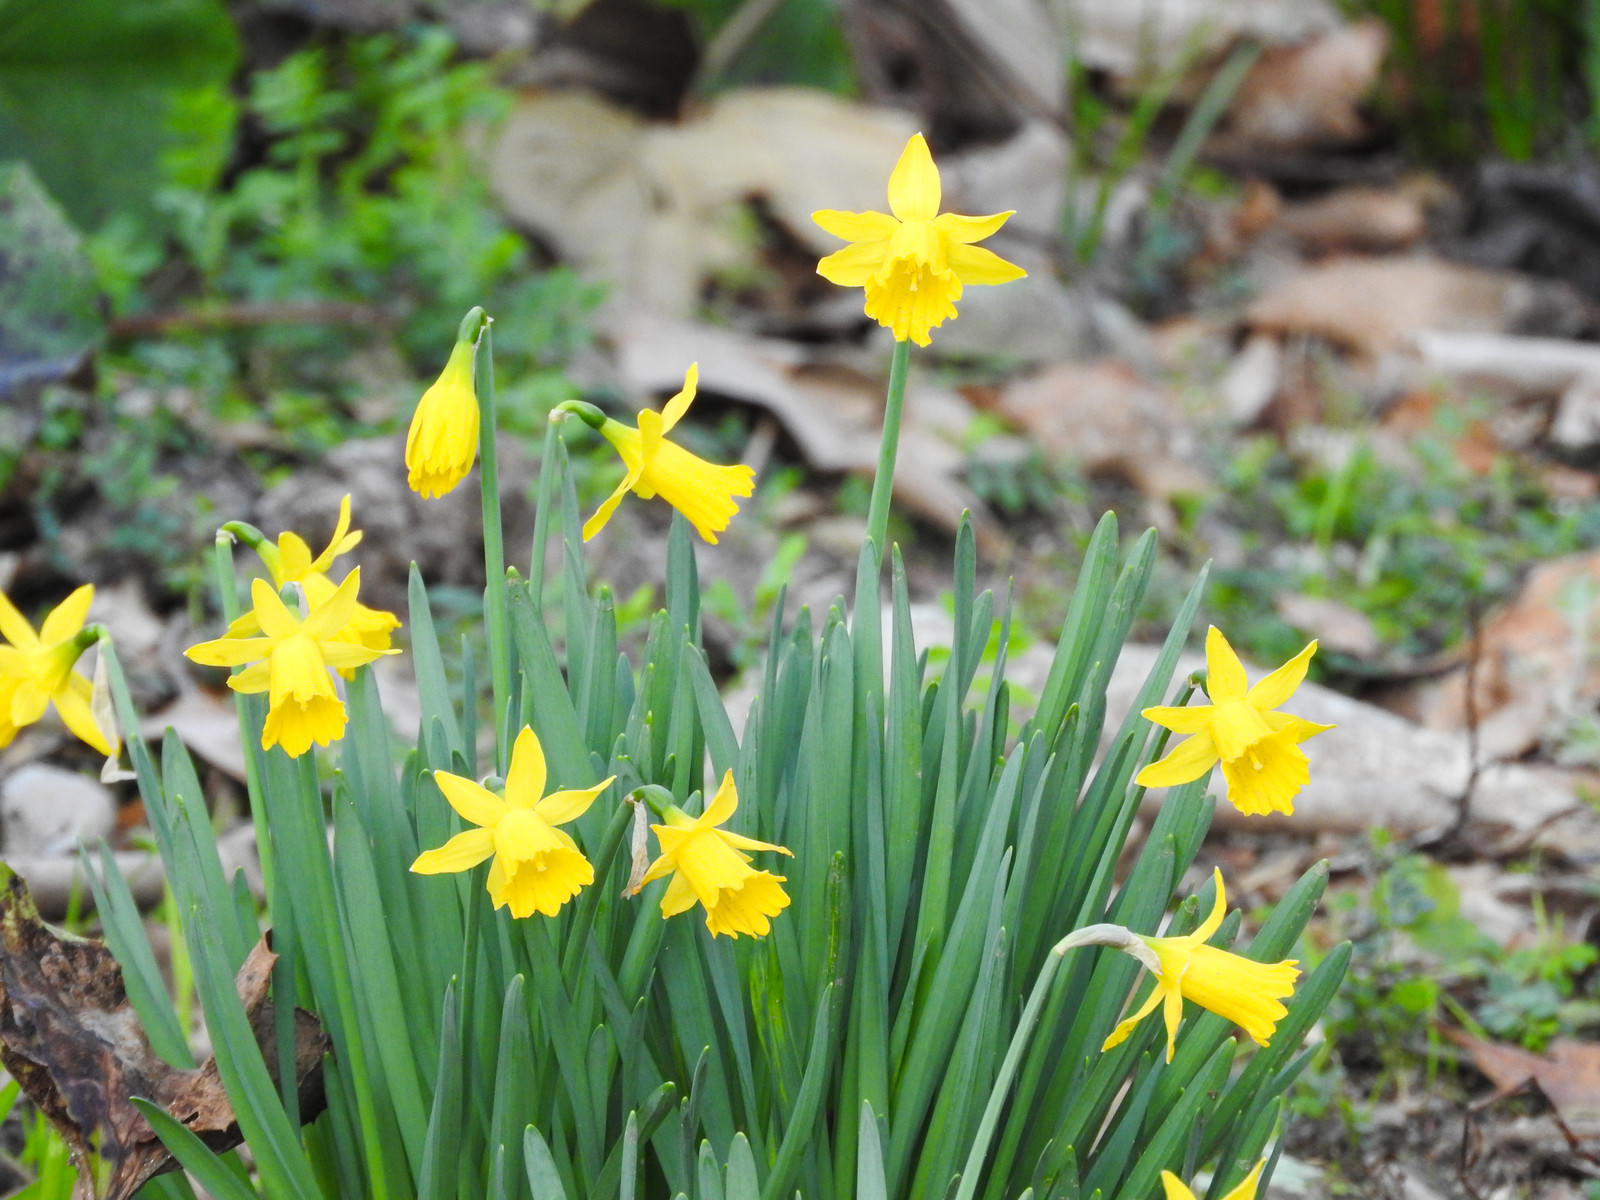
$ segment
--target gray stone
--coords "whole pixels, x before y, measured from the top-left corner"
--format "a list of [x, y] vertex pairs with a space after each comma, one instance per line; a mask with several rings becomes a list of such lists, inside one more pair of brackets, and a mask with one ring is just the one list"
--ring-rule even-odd
[[88, 843], [110, 835], [115, 826], [115, 808], [109, 789], [90, 777], [43, 763], [29, 763], [8, 774], [0, 785], [0, 842], [6, 854], [69, 854], [80, 840]]

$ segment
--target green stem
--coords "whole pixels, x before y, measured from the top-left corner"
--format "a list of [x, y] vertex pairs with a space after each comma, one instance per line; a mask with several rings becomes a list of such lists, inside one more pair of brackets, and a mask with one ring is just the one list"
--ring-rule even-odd
[[540, 464], [529, 578], [529, 593], [536, 611], [541, 613], [550, 512], [555, 502], [557, 450], [560, 439], [560, 428], [566, 410], [558, 409], [552, 411], [547, 422]]
[[[261, 783], [260, 736], [249, 716], [250, 700], [240, 695], [235, 706], [244, 760], [248, 799], [262, 874], [264, 895], [273, 896], [272, 884], [274, 876], [273, 859], [267, 827], [267, 816]], [[225, 621], [230, 625], [242, 614], [232, 554], [235, 531], [228, 527], [235, 523], [230, 522], [217, 532], [214, 548], [214, 568], [218, 593]]]
[[1098, 924], [1082, 928], [1062, 939], [1049, 952], [1021, 1015], [976, 1131], [953, 1200], [971, 1200], [978, 1188], [980, 1172], [1014, 1079], [1038, 1021], [1060, 963], [1067, 951], [1084, 946], [1108, 946], [1133, 955], [1152, 971], [1160, 969], [1154, 953], [1142, 939], [1120, 926]]
[[138, 787], [146, 806], [165, 806], [165, 797], [159, 774], [139, 729], [139, 721], [112, 638], [102, 628], [99, 644], [99, 652], [103, 660], [123, 744], [127, 747], [130, 761], [137, 775]]
[[503, 772], [507, 767], [504, 729], [510, 694], [510, 654], [505, 595], [506, 578], [496, 450], [496, 419], [491, 320], [478, 309], [473, 309], [481, 322], [476, 362], [482, 362], [481, 384], [475, 388], [480, 410], [480, 485], [486, 582], [485, 607], [496, 741], [496, 769]]
[[886, 556], [887, 532], [892, 495], [894, 471], [902, 417], [910, 347], [909, 341], [897, 341], [891, 365], [878, 461], [871, 494], [868, 517], [868, 536], [877, 548], [880, 565]]

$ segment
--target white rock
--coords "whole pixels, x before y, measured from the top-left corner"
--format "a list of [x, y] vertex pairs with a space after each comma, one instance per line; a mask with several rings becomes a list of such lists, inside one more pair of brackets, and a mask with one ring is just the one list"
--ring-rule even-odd
[[115, 823], [114, 803], [108, 789], [91, 777], [42, 763], [29, 763], [10, 773], [0, 784], [0, 841], [6, 854], [69, 854], [80, 840], [88, 843], [111, 834]]

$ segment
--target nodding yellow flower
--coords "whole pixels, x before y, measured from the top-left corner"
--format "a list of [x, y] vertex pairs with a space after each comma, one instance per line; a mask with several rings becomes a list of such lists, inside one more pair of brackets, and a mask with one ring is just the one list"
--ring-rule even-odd
[[474, 388], [474, 342], [458, 341], [437, 381], [425, 391], [413, 415], [406, 440], [405, 453], [409, 487], [426, 499], [447, 495], [470, 472], [478, 449], [480, 411]]
[[[341, 500], [337, 524], [328, 544], [321, 553], [313, 557], [308, 544], [297, 534], [287, 531], [280, 533], [276, 545], [263, 539], [255, 543], [255, 549], [271, 574], [273, 584], [280, 590], [290, 583], [299, 583], [304, 590], [308, 607], [316, 607], [326, 602], [338, 587], [327, 574], [336, 559], [351, 550], [362, 541], [361, 530], [351, 530], [351, 497], [347, 493]], [[346, 626], [335, 633], [333, 640], [358, 644], [380, 651], [390, 650], [392, 632], [402, 624], [396, 614], [372, 608], [358, 601]], [[255, 632], [260, 628], [251, 614], [245, 614], [251, 618], [240, 625], [238, 633]], [[344, 667], [338, 673], [347, 680], [353, 677], [354, 668]]]
[[941, 199], [940, 176], [921, 133], [911, 137], [889, 179], [888, 200], [891, 213], [818, 210], [811, 218], [829, 233], [853, 243], [821, 259], [816, 272], [837, 285], [865, 288], [865, 314], [891, 330], [896, 340], [929, 346], [929, 331], [957, 315], [955, 306], [965, 286], [1001, 284], [1026, 276], [1024, 269], [974, 244], [996, 233], [1015, 210], [978, 217], [938, 212]]
[[70, 732], [109, 758], [116, 752], [115, 739], [99, 726], [90, 708], [91, 682], [73, 669], [82, 652], [97, 639], [95, 634], [85, 634], [83, 629], [94, 591], [92, 584], [78, 587], [48, 614], [38, 632], [0, 591], [0, 634], [8, 644], [0, 646], [0, 748], [10, 744], [20, 728], [38, 721], [53, 703]]
[[348, 717], [328, 671], [361, 666], [388, 652], [341, 639], [338, 634], [348, 627], [355, 607], [360, 572], [357, 568], [322, 602], [311, 604], [304, 620], [290, 611], [267, 580], [252, 580], [252, 608], [230, 626], [224, 637], [190, 647], [185, 655], [201, 665], [228, 666], [250, 665], [227, 680], [230, 688], [242, 694], [269, 693], [269, 707], [262, 735], [263, 750], [279, 744], [293, 758], [305, 753], [313, 743], [324, 746], [341, 737]]
[[1206, 640], [1207, 689], [1213, 704], [1189, 706], [1157, 706], [1144, 709], [1142, 716], [1177, 733], [1191, 735], [1160, 760], [1143, 768], [1134, 779], [1138, 785], [1161, 787], [1185, 783], [1199, 778], [1220, 760], [1230, 802], [1243, 814], [1292, 813], [1293, 799], [1309, 781], [1309, 760], [1298, 744], [1335, 726], [1319, 724], [1273, 709], [1287, 701], [1303, 680], [1318, 643], [1314, 640], [1282, 666], [1248, 687], [1245, 669], [1222, 633], [1210, 626]]
[[746, 850], [768, 850], [792, 856], [788, 849], [715, 828], [731, 818], [737, 807], [737, 795], [731, 770], [726, 772], [712, 801], [699, 817], [691, 817], [675, 807], [668, 810], [666, 825], [652, 824], [662, 852], [640, 879], [640, 885], [673, 873], [660, 905], [663, 918], [689, 910], [697, 901], [705, 907], [707, 927], [713, 935], [726, 934], [735, 938], [741, 933], [762, 936], [770, 932], [770, 919], [791, 903], [781, 886], [785, 878], [751, 868]]
[[548, 774], [542, 748], [532, 729], [525, 727], [515, 740], [503, 798], [470, 779], [436, 770], [434, 778], [451, 807], [476, 827], [457, 834], [440, 847], [422, 853], [410, 868], [421, 875], [468, 870], [493, 855], [486, 886], [496, 908], [509, 907], [512, 917], [523, 918], [537, 912], [550, 917], [594, 879], [593, 868], [571, 837], [557, 826], [579, 817], [614, 779], [614, 775], [590, 788], [543, 793]]
[[1221, 870], [1214, 873], [1215, 900], [1212, 912], [1192, 934], [1172, 937], [1136, 936], [1153, 952], [1160, 964], [1155, 989], [1137, 1011], [1118, 1025], [1102, 1045], [1105, 1051], [1123, 1042], [1138, 1024], [1161, 1004], [1167, 1032], [1167, 1062], [1172, 1060], [1185, 998], [1241, 1027], [1258, 1045], [1267, 1045], [1277, 1022], [1288, 1012], [1280, 1000], [1291, 995], [1299, 973], [1297, 959], [1264, 964], [1205, 943], [1221, 925], [1227, 907]]
[[643, 409], [634, 428], [608, 418], [588, 404], [568, 402], [560, 410], [575, 412], [611, 443], [627, 467], [625, 477], [582, 528], [585, 542], [592, 538], [604, 527], [628, 490], [647, 500], [658, 495], [683, 514], [707, 543], [717, 544], [717, 533], [725, 529], [739, 507], [733, 497], [749, 497], [754, 491], [754, 469], [745, 465], [724, 466], [711, 463], [665, 438], [687, 411], [697, 392], [698, 363], [689, 366], [682, 388], [666, 404], [660, 413]]
[[[1221, 1200], [1255, 1200], [1259, 1184], [1259, 1179], [1265, 1164], [1265, 1159], [1257, 1162], [1245, 1179], [1223, 1196]], [[1161, 1178], [1165, 1192], [1166, 1200], [1196, 1200], [1194, 1193], [1170, 1171], [1162, 1171]]]

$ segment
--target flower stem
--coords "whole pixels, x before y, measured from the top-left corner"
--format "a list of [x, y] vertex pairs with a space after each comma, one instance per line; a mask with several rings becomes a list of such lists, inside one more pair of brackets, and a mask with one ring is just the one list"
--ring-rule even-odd
[[556, 469], [558, 445], [561, 439], [560, 428], [566, 411], [558, 408], [551, 411], [546, 427], [539, 472], [528, 588], [535, 610], [542, 613], [542, 603], [546, 553], [551, 510], [556, 502]]
[[1059, 965], [1067, 951], [1084, 946], [1109, 946], [1130, 953], [1153, 971], [1159, 971], [1159, 961], [1141, 938], [1120, 926], [1096, 924], [1078, 930], [1060, 940], [1048, 954], [1021, 1015], [976, 1131], [953, 1200], [972, 1200], [980, 1181], [980, 1172], [1009, 1091], [1034, 1030]]
[[910, 346], [909, 341], [897, 341], [891, 364], [878, 461], [871, 494], [868, 517], [868, 537], [874, 541], [880, 566], [886, 557], [887, 531], [893, 486], [893, 481], [904, 401]]
[[[505, 597], [506, 576], [496, 454], [496, 419], [492, 341], [492, 322], [479, 307], [468, 313], [468, 320], [476, 314], [479, 324], [476, 362], [483, 364], [475, 390], [480, 408], [479, 445], [483, 537], [486, 580], [485, 609], [492, 689], [497, 769], [503, 771], [508, 767], [503, 727], [510, 697], [510, 656]], [[462, 332], [470, 332], [464, 318]]]
[[[236, 694], [236, 711], [246, 776], [247, 793], [261, 869], [264, 894], [271, 896], [274, 869], [261, 776], [260, 730], [255, 728], [250, 713], [252, 702], [248, 697]], [[236, 532], [231, 521], [217, 532], [214, 547], [214, 563], [215, 579], [224, 619], [230, 625], [242, 614], [232, 553]]]

